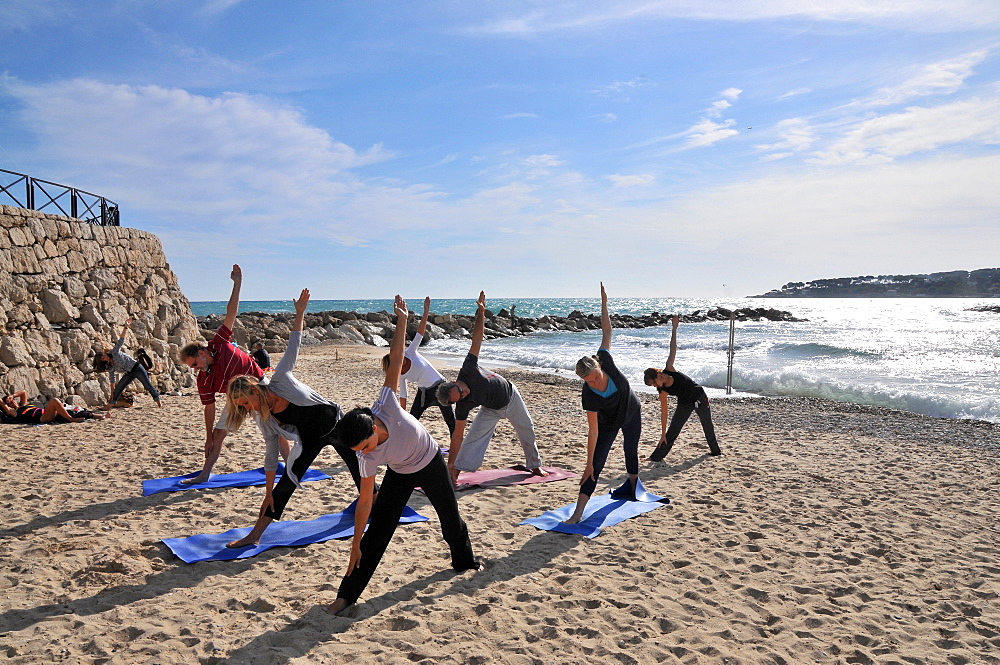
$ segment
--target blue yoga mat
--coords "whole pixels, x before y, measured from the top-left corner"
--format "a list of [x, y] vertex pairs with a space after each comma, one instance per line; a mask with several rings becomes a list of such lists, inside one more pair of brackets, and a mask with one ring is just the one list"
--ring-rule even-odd
[[[184, 491], [190, 489], [241, 487], [264, 485], [266, 481], [264, 467], [255, 469], [236, 473], [212, 475], [207, 482], [191, 485], [182, 484], [180, 480], [196, 477], [199, 473], [195, 472], [180, 476], [142, 481], [143, 497], [160, 492]], [[317, 470], [309, 469], [301, 480], [308, 481], [330, 479], [329, 475]], [[279, 463], [276, 478], [280, 478], [284, 471], [284, 465]]]
[[622, 496], [630, 497], [632, 493], [628, 480], [624, 485], [609, 494], [592, 497], [585, 508], [583, 517], [579, 523], [572, 525], [563, 524], [573, 513], [576, 507], [575, 503], [544, 513], [540, 516], [526, 519], [519, 524], [535, 526], [537, 529], [582, 535], [590, 539], [600, 535], [604, 528], [648, 512], [669, 504], [670, 499], [647, 493], [638, 480], [634, 498], [615, 498]]
[[[196, 535], [184, 538], [168, 538], [162, 540], [174, 554], [187, 563], [230, 560], [251, 557], [274, 547], [285, 546], [300, 546], [354, 535], [354, 516], [356, 501], [342, 512], [322, 516], [313, 520], [297, 521], [275, 521], [267, 528], [258, 545], [236, 549], [227, 548], [226, 543], [239, 539], [249, 533], [252, 527], [242, 527], [219, 534]], [[406, 505], [398, 523], [404, 524], [429, 520]]]

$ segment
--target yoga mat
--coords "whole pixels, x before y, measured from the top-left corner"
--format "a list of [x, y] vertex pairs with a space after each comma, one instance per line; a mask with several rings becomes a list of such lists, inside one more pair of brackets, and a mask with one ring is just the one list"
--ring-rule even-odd
[[[199, 472], [195, 472], [180, 476], [142, 481], [144, 497], [155, 493], [179, 491], [194, 489], [241, 487], [264, 485], [266, 481], [264, 467], [256, 469], [234, 473], [213, 475], [204, 483], [189, 485], [182, 484], [180, 480], [196, 477]], [[310, 469], [301, 480], [308, 481], [329, 479], [330, 476], [318, 470]], [[284, 471], [284, 465], [279, 463], [275, 479], [280, 479]]]
[[539, 529], [581, 535], [591, 538], [601, 535], [602, 529], [669, 504], [670, 499], [650, 494], [643, 489], [640, 480], [637, 484], [636, 495], [643, 498], [632, 500], [621, 498], [614, 498], [615, 492], [631, 493], [631, 488], [626, 480], [626, 484], [609, 494], [592, 497], [585, 508], [583, 517], [579, 523], [571, 525], [561, 523], [572, 515], [576, 507], [575, 503], [544, 513], [538, 517], [526, 519], [519, 524], [534, 526]]
[[544, 477], [532, 475], [522, 464], [510, 468], [481, 470], [472, 472], [461, 472], [458, 481], [458, 489], [466, 489], [476, 487], [486, 488], [522, 484], [532, 484], [556, 481], [579, 476], [573, 472], [555, 467], [541, 467], [550, 474]]
[[[229, 560], [252, 557], [273, 547], [286, 546], [300, 546], [354, 535], [354, 520], [356, 501], [342, 512], [322, 516], [313, 520], [297, 521], [275, 521], [267, 528], [258, 545], [235, 549], [226, 548], [226, 543], [239, 539], [249, 533], [252, 527], [242, 527], [219, 534], [196, 535], [184, 538], [168, 538], [162, 540], [174, 554], [187, 563]], [[429, 520], [406, 505], [398, 523], [404, 524]]]

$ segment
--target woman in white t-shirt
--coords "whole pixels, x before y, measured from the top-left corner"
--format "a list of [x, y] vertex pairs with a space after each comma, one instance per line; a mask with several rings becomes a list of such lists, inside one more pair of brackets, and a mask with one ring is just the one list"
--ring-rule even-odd
[[[355, 603], [373, 575], [393, 535], [404, 508], [414, 489], [420, 487], [433, 506], [441, 522], [442, 534], [451, 551], [452, 567], [458, 572], [482, 567], [475, 558], [466, 526], [459, 513], [454, 487], [438, 446], [424, 427], [402, 408], [395, 391], [401, 372], [408, 314], [405, 301], [397, 295], [395, 299], [396, 327], [390, 349], [390, 362], [379, 397], [371, 409], [357, 408], [346, 414], [337, 425], [335, 432], [340, 445], [357, 452], [360, 463], [361, 486], [355, 514], [355, 529], [347, 571], [330, 610], [336, 613]], [[374, 490], [376, 471], [383, 464], [388, 466], [376, 498]]]

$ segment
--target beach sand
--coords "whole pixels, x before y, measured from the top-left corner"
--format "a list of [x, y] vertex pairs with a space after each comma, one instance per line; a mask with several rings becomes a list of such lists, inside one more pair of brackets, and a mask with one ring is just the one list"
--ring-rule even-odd
[[[0, 655], [7, 663], [323, 663], [355, 660], [364, 663], [890, 663], [931, 664], [1000, 663], [1000, 531], [998, 527], [998, 426], [980, 422], [942, 420], [873, 408], [797, 399], [717, 400], [712, 404], [724, 457], [710, 458], [696, 418], [691, 419], [665, 463], [641, 465], [641, 477], [648, 490], [671, 497], [673, 504], [620, 523], [593, 540], [517, 525], [523, 519], [575, 501], [578, 480], [463, 492], [458, 500], [478, 555], [488, 560], [484, 572], [453, 573], [434, 512], [420, 494], [409, 503], [431, 521], [401, 526], [362, 600], [342, 617], [327, 613], [347, 564], [350, 541], [337, 540], [296, 548], [276, 548], [248, 560], [183, 564], [160, 539], [251, 526], [264, 493], [262, 487], [141, 495], [141, 481], [200, 469], [204, 424], [197, 395], [165, 397], [162, 411], [143, 393], [134, 408], [115, 411], [113, 421], [42, 427], [5, 426], [0, 551]], [[516, 381], [535, 420], [545, 464], [583, 471], [586, 435], [576, 380], [504, 369]], [[375, 359], [383, 349], [325, 346], [304, 348], [296, 374], [346, 409], [372, 403], [382, 382]], [[316, 465], [334, 476], [292, 496], [285, 519], [307, 519], [343, 509], [355, 495], [337, 454], [327, 448]], [[216, 471], [222, 473], [260, 467], [264, 450], [255, 427], [247, 426], [231, 438]], [[511, 428], [502, 423], [483, 468], [504, 467], [524, 461]], [[658, 408], [652, 396], [644, 396], [642, 454], [649, 454], [659, 433]], [[607, 492], [625, 479], [620, 444], [612, 453], [597, 493]], [[429, 410], [422, 420], [438, 441], [447, 445], [447, 430], [437, 411]]]

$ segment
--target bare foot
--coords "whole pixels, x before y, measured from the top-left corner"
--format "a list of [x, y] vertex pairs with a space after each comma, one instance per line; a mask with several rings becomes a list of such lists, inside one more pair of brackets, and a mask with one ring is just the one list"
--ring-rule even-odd
[[209, 478], [211, 474], [206, 474], [202, 473], [195, 477], [181, 480], [180, 483], [184, 485], [189, 485], [198, 484], [206, 482]]
[[348, 602], [344, 599], [338, 597], [334, 602], [327, 607], [327, 611], [333, 614], [338, 614], [349, 606]]
[[546, 477], [551, 473], [546, 471], [540, 467], [537, 467], [528, 469], [532, 476]]
[[226, 544], [227, 548], [235, 549], [253, 546], [255, 546], [259, 543], [259, 539], [253, 538], [249, 535], [243, 538]]
[[577, 516], [572, 516], [566, 520], [561, 523], [571, 525], [577, 524], [581, 521], [581, 517]]

